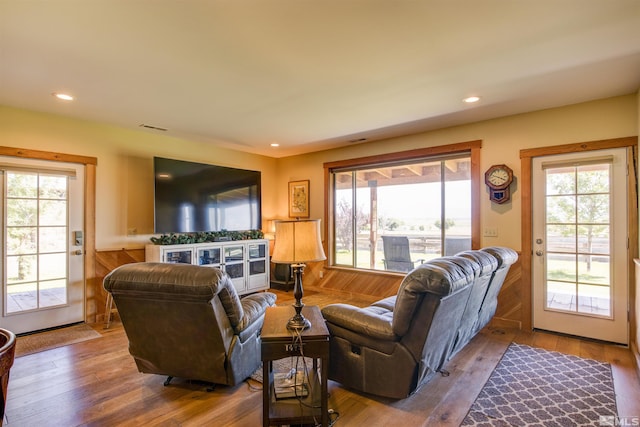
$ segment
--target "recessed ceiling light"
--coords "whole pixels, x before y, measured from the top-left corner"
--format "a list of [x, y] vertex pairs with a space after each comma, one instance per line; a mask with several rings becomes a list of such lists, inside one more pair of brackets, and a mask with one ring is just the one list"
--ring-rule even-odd
[[281, 145], [278, 143], [271, 143], [270, 146], [273, 147], [278, 147]]
[[67, 101], [71, 101], [74, 100], [74, 97], [68, 94], [62, 93], [54, 93], [56, 92], [52, 93], [53, 96], [61, 100]]
[[465, 98], [462, 100], [466, 103], [474, 103], [479, 101], [481, 99], [477, 96], [472, 96]]

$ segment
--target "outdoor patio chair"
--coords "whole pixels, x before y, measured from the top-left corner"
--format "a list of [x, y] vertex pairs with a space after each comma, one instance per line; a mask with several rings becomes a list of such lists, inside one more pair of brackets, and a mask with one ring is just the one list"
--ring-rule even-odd
[[382, 236], [383, 244], [384, 257], [383, 261], [385, 269], [392, 271], [408, 272], [414, 269], [416, 264], [422, 264], [424, 259], [411, 260], [408, 236]]

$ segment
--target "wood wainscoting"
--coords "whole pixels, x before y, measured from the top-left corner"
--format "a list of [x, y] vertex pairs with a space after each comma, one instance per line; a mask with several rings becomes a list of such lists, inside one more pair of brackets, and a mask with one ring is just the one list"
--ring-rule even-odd
[[145, 261], [145, 252], [144, 248], [138, 249], [123, 249], [118, 250], [96, 251], [95, 274], [95, 278], [93, 281], [94, 287], [88, 295], [94, 295], [91, 306], [95, 307], [96, 313], [95, 318], [91, 320], [97, 323], [101, 323], [105, 321], [105, 310], [107, 294], [102, 285], [105, 276], [114, 269], [122, 265], [137, 262], [141, 262]]
[[522, 329], [524, 315], [522, 295], [523, 295], [522, 270], [521, 258], [519, 256], [517, 261], [511, 267], [504, 282], [498, 297], [498, 304], [496, 312], [492, 321], [492, 325], [497, 326], [514, 328], [518, 329]]
[[[383, 298], [396, 294], [403, 278], [402, 274], [382, 274], [378, 272], [367, 272], [335, 268], [325, 268], [324, 262], [313, 262], [306, 265], [303, 282], [305, 293], [311, 292], [320, 293], [324, 290], [331, 291], [332, 295], [343, 294], [351, 300], [358, 300], [363, 306]], [[106, 292], [102, 286], [103, 278], [111, 271], [120, 265], [145, 261], [145, 251], [143, 247], [139, 249], [125, 249], [96, 252], [96, 261], [95, 288], [92, 293], [95, 297], [92, 305], [96, 310], [95, 322], [104, 322], [105, 315]], [[493, 324], [497, 326], [506, 327], [521, 328], [523, 312], [522, 307], [522, 268], [519, 260], [511, 267], [498, 298], [499, 302]]]
[[[332, 268], [325, 268], [322, 262], [306, 264], [304, 283], [305, 290], [313, 289], [318, 291], [329, 290], [334, 294], [343, 293], [350, 297], [360, 297], [365, 301], [369, 300], [372, 302], [396, 294], [404, 276], [400, 274], [384, 274], [377, 272], [365, 272], [348, 269]], [[523, 324], [525, 312], [522, 299], [523, 292], [522, 285], [522, 265], [519, 257], [517, 261], [511, 267], [498, 297], [498, 305], [495, 316], [492, 321], [492, 325], [502, 327], [521, 329]]]
[[309, 285], [319, 290], [325, 289], [340, 293], [346, 293], [353, 295], [371, 296], [380, 299], [397, 294], [400, 285], [404, 276], [403, 274], [394, 274], [359, 271], [351, 269], [329, 268], [324, 270], [324, 274], [321, 279], [316, 272], [321, 265], [308, 265], [311, 269], [311, 277], [305, 277], [304, 282], [305, 286]]

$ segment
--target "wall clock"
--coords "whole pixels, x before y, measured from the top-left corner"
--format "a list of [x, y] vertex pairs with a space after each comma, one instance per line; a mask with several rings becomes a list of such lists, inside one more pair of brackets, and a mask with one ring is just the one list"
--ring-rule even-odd
[[496, 203], [501, 204], [510, 200], [510, 186], [513, 180], [513, 171], [507, 166], [503, 164], [491, 166], [485, 173], [485, 184], [489, 187], [490, 195], [490, 200]]

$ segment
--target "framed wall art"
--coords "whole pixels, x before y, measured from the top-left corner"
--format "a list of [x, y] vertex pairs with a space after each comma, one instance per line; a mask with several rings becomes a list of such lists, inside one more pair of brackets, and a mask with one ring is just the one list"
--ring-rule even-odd
[[302, 180], [300, 181], [295, 181], [289, 182], [289, 217], [294, 218], [307, 218], [310, 216], [309, 211], [309, 180]]

